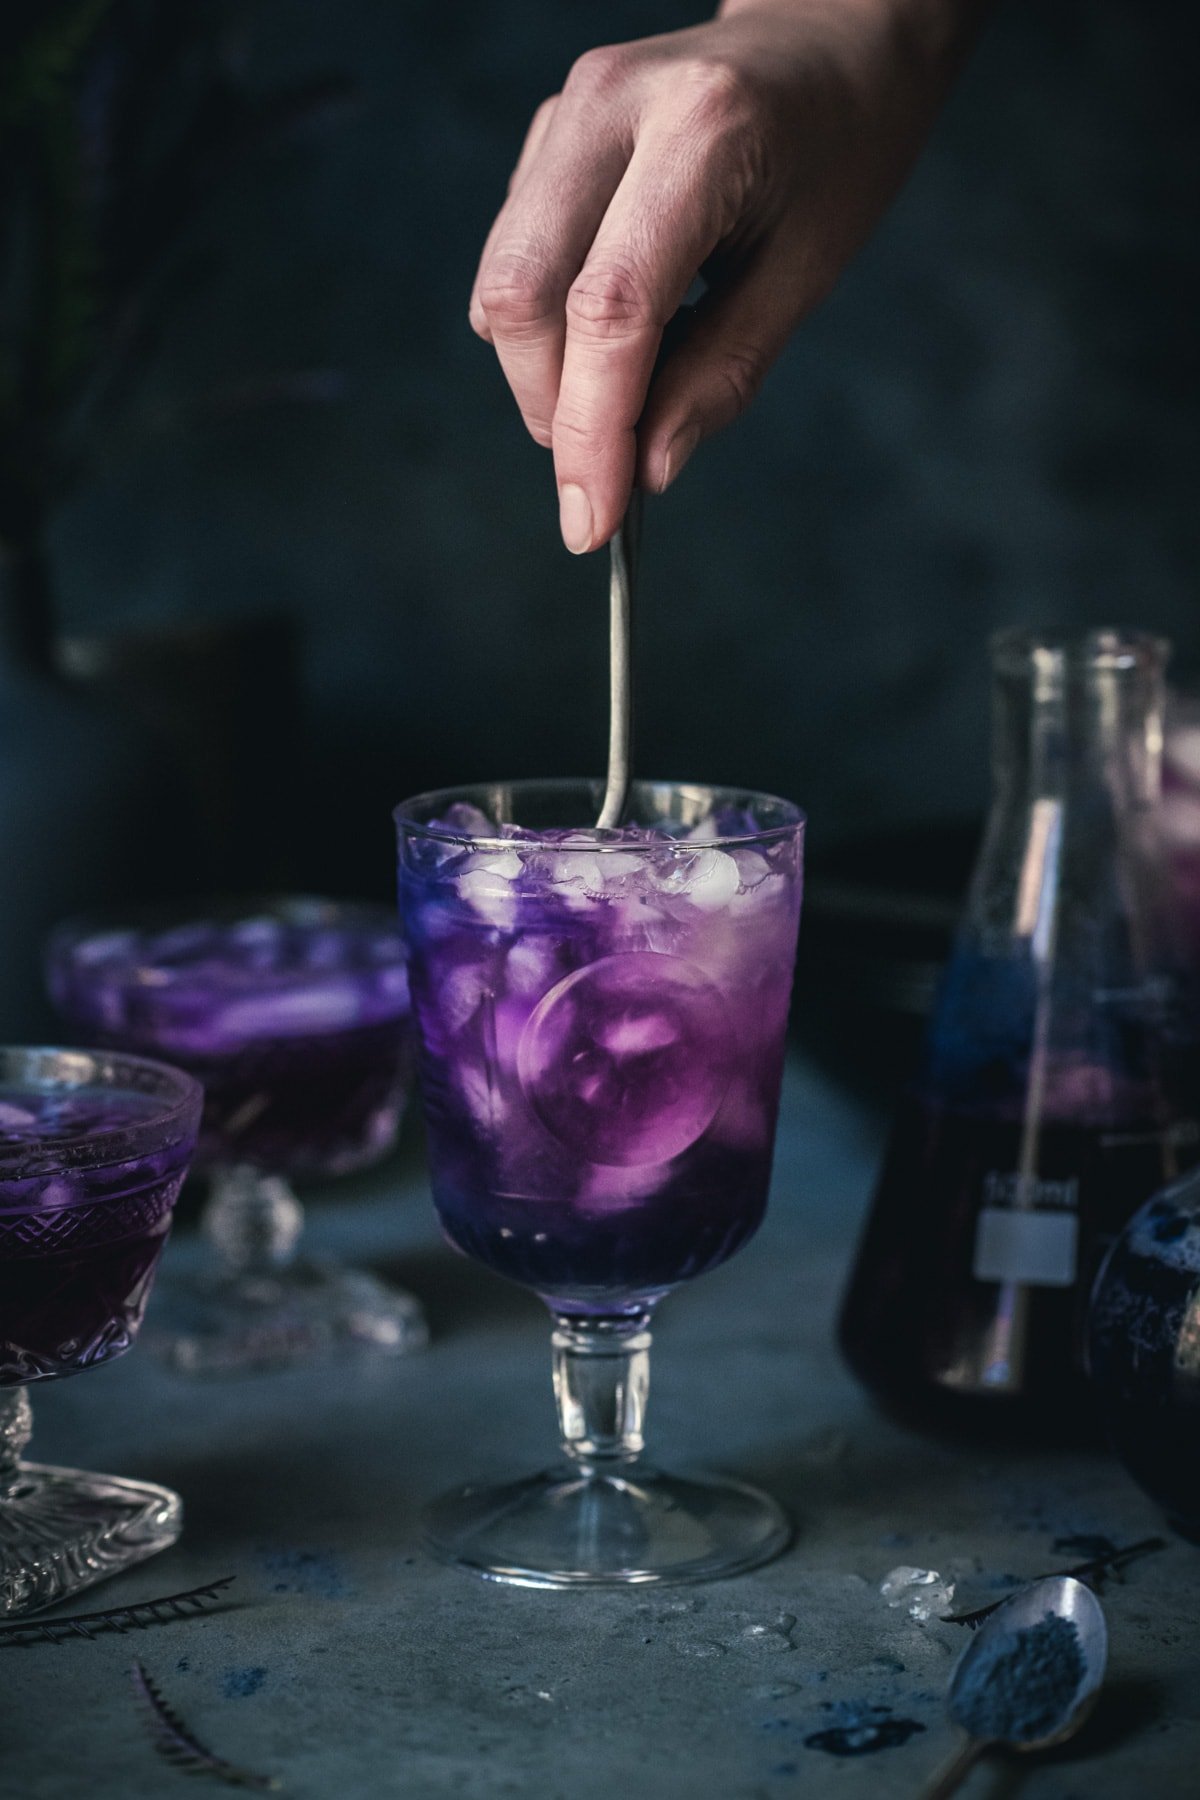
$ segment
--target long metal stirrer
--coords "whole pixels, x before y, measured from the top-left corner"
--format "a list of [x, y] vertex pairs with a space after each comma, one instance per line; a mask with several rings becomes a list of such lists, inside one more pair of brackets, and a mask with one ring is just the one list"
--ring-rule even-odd
[[632, 620], [638, 541], [641, 527], [642, 495], [636, 486], [621, 524], [610, 542], [610, 727], [606, 786], [602, 806], [596, 822], [597, 830], [619, 826], [626, 806], [631, 777], [632, 712]]

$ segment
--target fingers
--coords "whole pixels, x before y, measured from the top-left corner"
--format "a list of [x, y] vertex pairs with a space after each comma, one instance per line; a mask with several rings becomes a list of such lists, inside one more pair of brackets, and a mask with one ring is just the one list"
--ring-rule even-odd
[[488, 234], [473, 283], [469, 304], [469, 319], [474, 332], [488, 342], [492, 342], [492, 332], [479, 298], [480, 274], [500, 230], [508, 202], [520, 187], [545, 138], [559, 98], [556, 94], [545, 100], [537, 109], [530, 124], [516, 164], [508, 182], [505, 206], [501, 208]]
[[662, 332], [701, 266], [729, 228], [734, 207], [733, 187], [726, 171], [714, 165], [673, 125], [644, 132], [566, 299], [566, 331], [558, 399], [553, 420], [553, 444], [563, 540], [577, 554], [605, 544], [617, 528], [629, 501], [637, 454], [637, 432]]
[[687, 338], [657, 376], [638, 433], [637, 479], [652, 492], [662, 492], [675, 480], [699, 443], [735, 420], [751, 403], [768, 369], [783, 350], [797, 322], [822, 296], [780, 258], [764, 254], [742, 267], [734, 286], [709, 294], [701, 304]]
[[538, 139], [526, 146], [512, 192], [490, 235], [479, 270], [472, 314], [484, 323], [530, 433], [543, 445], [550, 445], [563, 356], [566, 297], [628, 163], [632, 136], [621, 128], [619, 109], [597, 121], [569, 85], [543, 122]]

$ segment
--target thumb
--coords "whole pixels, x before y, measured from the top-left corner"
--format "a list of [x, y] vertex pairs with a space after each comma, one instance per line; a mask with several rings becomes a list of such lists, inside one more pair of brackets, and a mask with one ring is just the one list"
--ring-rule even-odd
[[638, 481], [647, 490], [660, 493], [672, 484], [698, 444], [738, 418], [752, 402], [768, 369], [783, 350], [799, 317], [809, 308], [800, 302], [799, 285], [776, 259], [765, 259], [754, 267], [743, 269], [734, 285], [711, 292], [697, 305], [687, 336], [656, 375], [638, 429]]

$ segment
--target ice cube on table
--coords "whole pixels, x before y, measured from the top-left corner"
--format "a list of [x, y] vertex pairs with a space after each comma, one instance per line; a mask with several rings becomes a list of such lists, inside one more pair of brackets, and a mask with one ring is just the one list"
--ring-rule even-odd
[[952, 1579], [943, 1578], [937, 1571], [901, 1565], [889, 1572], [880, 1585], [881, 1595], [890, 1607], [903, 1610], [916, 1621], [925, 1622], [948, 1613], [953, 1602], [956, 1584]]

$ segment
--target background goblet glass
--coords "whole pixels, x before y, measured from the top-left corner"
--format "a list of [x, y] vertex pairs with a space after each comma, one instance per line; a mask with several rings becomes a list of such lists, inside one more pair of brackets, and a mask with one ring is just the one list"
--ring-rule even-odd
[[412, 1045], [403, 941], [395, 917], [385, 908], [305, 898], [286, 898], [122, 927], [70, 924], [55, 932], [47, 958], [51, 993], [62, 1014], [87, 1040], [165, 1056], [200, 1078], [206, 1093], [199, 1157], [212, 1171], [212, 1188], [201, 1226], [215, 1253], [212, 1268], [188, 1283], [172, 1272], [154, 1334], [176, 1368], [205, 1374], [306, 1361], [345, 1346], [395, 1355], [425, 1344], [427, 1327], [418, 1301], [365, 1272], [297, 1254], [304, 1214], [288, 1178], [333, 1176], [370, 1166], [394, 1147], [411, 1081]]
[[182, 1504], [174, 1493], [158, 1485], [23, 1462], [20, 1456], [31, 1432], [28, 1386], [92, 1369], [128, 1351], [136, 1336], [196, 1138], [203, 1101], [199, 1084], [187, 1074], [141, 1058], [76, 1050], [0, 1048], [0, 1615], [22, 1614], [46, 1606], [171, 1545], [180, 1533]]
[[1162, 821], [1168, 856], [1179, 896], [1191, 957], [1200, 964], [1200, 699], [1171, 694], [1168, 701], [1162, 763], [1163, 777]]
[[467, 1487], [438, 1501], [427, 1516], [428, 1542], [440, 1556], [501, 1580], [547, 1586], [702, 1579], [754, 1566], [785, 1545], [789, 1526], [775, 1502], [736, 1481], [658, 1474], [641, 1462], [652, 1310], [667, 1291], [726, 1260], [754, 1234], [766, 1205], [801, 897], [803, 814], [768, 796], [688, 785], [635, 783], [626, 828], [605, 834], [580, 828], [597, 815], [601, 783], [524, 781], [428, 794], [398, 807], [400, 903], [407, 941], [434, 1196], [445, 1234], [461, 1251], [540, 1294], [554, 1316], [553, 1351], [563, 1466], [501, 1487]]

